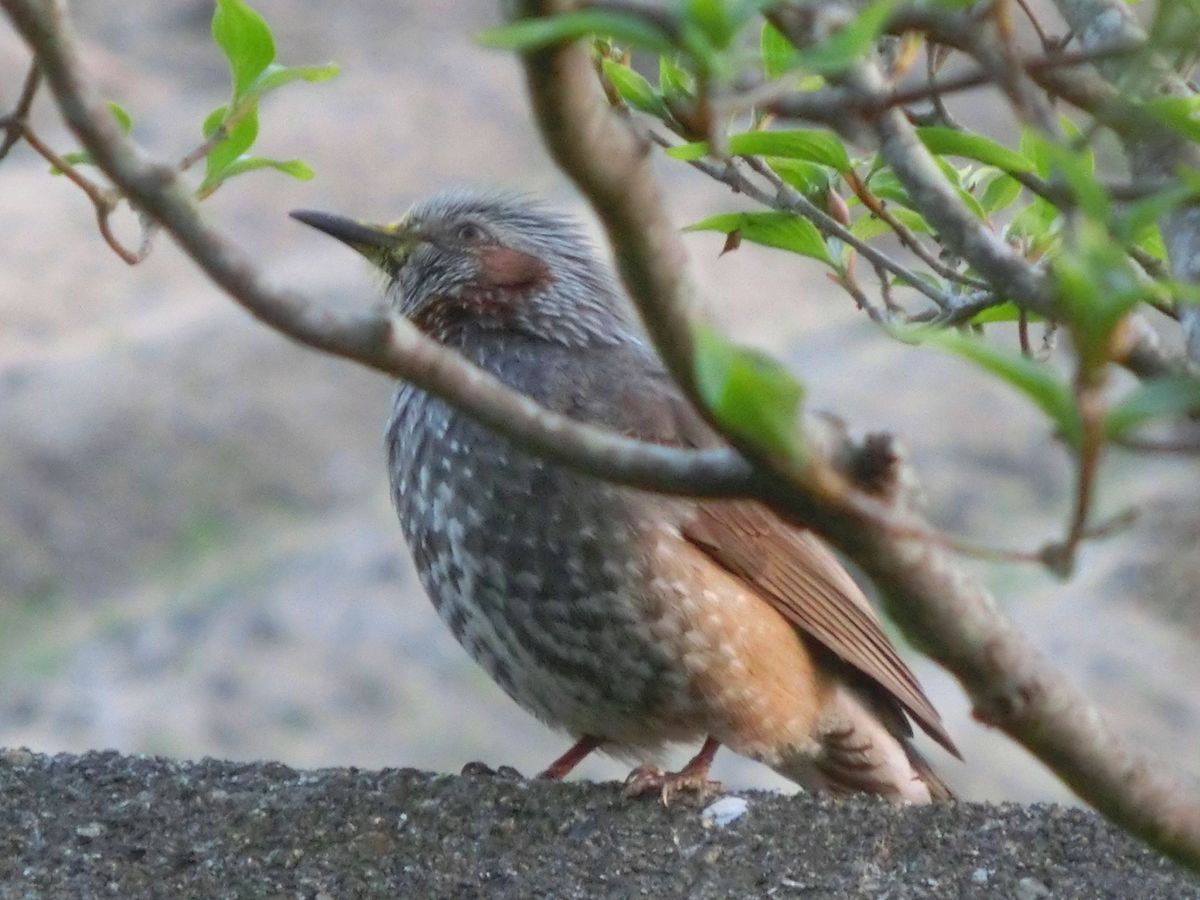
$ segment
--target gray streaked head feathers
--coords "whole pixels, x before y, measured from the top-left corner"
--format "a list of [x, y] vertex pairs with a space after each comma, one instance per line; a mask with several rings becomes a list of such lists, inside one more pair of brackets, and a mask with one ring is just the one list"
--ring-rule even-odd
[[[414, 205], [394, 229], [419, 235], [420, 240], [399, 252], [376, 260], [388, 277], [387, 295], [398, 311], [444, 340], [454, 339], [448, 331], [512, 330], [527, 336], [572, 346], [611, 345], [639, 339], [630, 314], [629, 305], [612, 274], [575, 220], [521, 195], [458, 188], [442, 191]], [[512, 276], [497, 283], [496, 266]]]

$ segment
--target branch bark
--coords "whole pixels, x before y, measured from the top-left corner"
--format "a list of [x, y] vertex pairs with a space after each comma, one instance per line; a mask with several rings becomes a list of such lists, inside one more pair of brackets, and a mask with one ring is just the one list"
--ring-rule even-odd
[[[770, 494], [774, 507], [817, 531], [859, 564], [882, 590], [890, 613], [916, 645], [954, 673], [971, 696], [978, 716], [1011, 736], [1052, 768], [1079, 796], [1131, 832], [1189, 866], [1200, 869], [1200, 797], [1194, 788], [1127, 744], [1092, 703], [1005, 619], [981, 584], [935, 543], [912, 539], [856, 512], [833, 485], [775, 472], [778, 490]], [[659, 351], [675, 370], [690, 370], [690, 346], [680, 342], [694, 297], [687, 268], [640, 144], [604, 105], [595, 84], [587, 51], [576, 44], [526, 55], [526, 73], [541, 131], [554, 156], [589, 198], [619, 247], [622, 276], [651, 328]], [[1044, 286], [1023, 262], [983, 239], [972, 246], [973, 237], [962, 244], [985, 264], [978, 269], [1016, 287], [1038, 306], [1048, 301]], [[573, 7], [567, 0], [525, 0], [517, 5], [522, 17], [545, 16]], [[899, 161], [924, 190], [923, 146], [916, 162]], [[911, 147], [895, 129], [883, 135], [897, 155]], [[934, 222], [944, 232], [959, 226], [959, 213], [946, 205], [945, 222]]]

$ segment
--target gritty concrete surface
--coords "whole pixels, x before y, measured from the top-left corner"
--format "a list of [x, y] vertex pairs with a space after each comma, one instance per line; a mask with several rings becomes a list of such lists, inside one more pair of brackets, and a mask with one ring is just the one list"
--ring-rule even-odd
[[[548, 784], [497, 776], [437, 776], [411, 769], [298, 771], [277, 763], [185, 762], [110, 752], [52, 756], [0, 750], [0, 898], [90, 897], [469, 898], [743, 898], [1125, 898], [1185, 900], [1200, 897], [1200, 883], [1087, 812], [1062, 806], [959, 803], [901, 809], [873, 799], [837, 800], [747, 792], [744, 813], [721, 825], [707, 812], [713, 802], [678, 801], [667, 810], [654, 800], [625, 800], [616, 784]], [[740, 803], [722, 803], [736, 814]]]

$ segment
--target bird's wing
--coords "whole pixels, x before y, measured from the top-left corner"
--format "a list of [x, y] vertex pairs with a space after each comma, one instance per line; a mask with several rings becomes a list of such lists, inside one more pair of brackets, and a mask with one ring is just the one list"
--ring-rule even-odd
[[698, 504], [691, 519], [681, 528], [685, 537], [728, 571], [742, 579], [782, 615], [845, 662], [866, 675], [893, 697], [933, 739], [957, 757], [959, 753], [915, 676], [894, 648], [863, 593], [832, 553], [814, 534], [787, 524], [766, 507], [750, 501], [709, 501]]
[[[865, 595], [829, 548], [811, 532], [786, 522], [767, 507], [753, 501], [699, 501], [681, 530], [686, 539], [727, 570], [739, 577], [783, 616], [846, 663], [869, 678], [888, 696], [903, 707], [924, 731], [955, 756], [960, 756], [940, 717], [914, 675], [895, 649]], [[692, 447], [717, 447], [723, 443], [664, 375], [653, 383], [658, 390], [643, 393], [631, 407], [641, 410], [641, 421], [624, 423], [626, 431], [647, 440]], [[647, 394], [657, 394], [657, 404]]]

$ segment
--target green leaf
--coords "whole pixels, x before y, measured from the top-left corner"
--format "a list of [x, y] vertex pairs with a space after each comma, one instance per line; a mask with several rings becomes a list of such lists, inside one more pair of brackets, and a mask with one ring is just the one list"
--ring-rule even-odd
[[1023, 186], [1011, 176], [1002, 172], [998, 172], [987, 181], [980, 203], [987, 214], [991, 215], [1010, 206], [1020, 195]]
[[[132, 120], [128, 112], [119, 104], [114, 101], [107, 101], [107, 107], [113, 115], [122, 132], [128, 134], [132, 126]], [[71, 166], [86, 165], [95, 165], [94, 160], [89, 151], [73, 151], [61, 155], [61, 160]], [[48, 170], [50, 175], [59, 176], [63, 175], [63, 170], [57, 166], [51, 165]]]
[[829, 170], [825, 167], [809, 161], [769, 157], [764, 160], [772, 170], [789, 185], [811, 199], [823, 197], [831, 186]]
[[769, 0], [677, 0], [676, 6], [686, 26], [690, 25], [703, 34], [707, 42], [715, 49], [722, 50], [729, 46], [750, 17], [768, 4]]
[[662, 55], [659, 59], [659, 91], [666, 98], [671, 99], [686, 98], [691, 96], [694, 90], [693, 80], [689, 73], [679, 65], [675, 59], [668, 55]]
[[749, 440], [772, 454], [796, 460], [801, 456], [797, 418], [804, 396], [804, 388], [783, 366], [764, 354], [732, 345], [718, 332], [710, 327], [701, 325], [696, 330], [694, 365], [698, 392], [719, 423], [734, 436]]
[[[256, 107], [251, 107], [230, 129], [227, 137], [215, 146], [206, 159], [206, 181], [218, 175], [235, 160], [247, 151], [255, 142], [258, 132], [258, 119]], [[216, 110], [205, 121], [204, 126], [208, 131], [205, 137], [211, 137], [222, 121], [217, 120], [217, 125], [212, 125]]]
[[1041, 197], [1035, 197], [1012, 221], [1005, 230], [1005, 239], [1012, 240], [1025, 237], [1031, 240], [1036, 254], [1041, 255], [1059, 242], [1063, 218], [1057, 207]]
[[114, 101], [107, 101], [107, 105], [117, 122], [122, 132], [127, 134], [131, 131], [132, 125], [132, 120], [130, 114], [119, 104]]
[[286, 66], [273, 63], [266, 68], [253, 87], [254, 92], [260, 96], [291, 82], [299, 80], [314, 83], [327, 81], [340, 73], [340, 67], [332, 63], [322, 65], [300, 66]]
[[630, 67], [610, 58], [601, 59], [604, 74], [613, 85], [623, 100], [631, 107], [658, 117], [666, 117], [668, 112], [662, 100], [643, 76]]
[[675, 47], [668, 34], [642, 16], [601, 10], [581, 10], [548, 17], [521, 19], [513, 23], [483, 32], [477, 39], [485, 46], [506, 50], [529, 51], [576, 40], [588, 36], [604, 37], [662, 54], [671, 52]]
[[1109, 438], [1119, 438], [1153, 419], [1192, 413], [1200, 411], [1200, 378], [1180, 375], [1154, 379], [1143, 382], [1125, 399], [1110, 409], [1106, 421], [1106, 430]]
[[[859, 217], [849, 229], [854, 235], [862, 240], [870, 240], [885, 234], [893, 234], [893, 230], [889, 224], [873, 215], [868, 214]], [[929, 233], [929, 226], [920, 215], [914, 211], [900, 206], [890, 206], [887, 211], [910, 230], [916, 233]]]
[[708, 146], [707, 142], [702, 141], [688, 143], [673, 147], [667, 148], [665, 151], [666, 155], [675, 159], [687, 162], [695, 161], [702, 158], [708, 154]]
[[1080, 207], [1086, 215], [1093, 219], [1106, 221], [1109, 213], [1109, 201], [1107, 193], [1094, 176], [1094, 159], [1089, 150], [1077, 151], [1049, 140], [1028, 129], [1021, 146], [1033, 148], [1038, 161], [1038, 167], [1047, 178], [1056, 176], [1065, 180]]
[[[779, 158], [805, 160], [830, 167], [840, 172], [850, 171], [852, 165], [845, 147], [841, 140], [831, 133], [817, 130], [791, 130], [787, 131], [752, 131], [731, 135], [728, 139], [728, 150], [731, 155], [759, 155]], [[676, 159], [691, 161], [707, 155], [709, 149], [707, 142], [694, 142], [669, 149], [666, 153]]]
[[1200, 142], [1200, 97], [1157, 97], [1146, 102], [1145, 107], [1150, 114], [1166, 125], [1194, 142]]
[[1065, 439], [1074, 447], [1079, 447], [1082, 437], [1082, 424], [1072, 391], [1049, 367], [960, 332], [947, 330], [917, 330], [905, 329], [900, 334], [910, 336], [918, 342], [951, 352], [964, 358], [1001, 379], [1028, 397], [1054, 422]]
[[[1021, 317], [1020, 309], [1010, 301], [986, 308], [972, 317], [969, 321], [971, 325], [980, 325], [993, 323], [1018, 321]], [[1041, 316], [1033, 313], [1027, 313], [1026, 317], [1028, 322], [1039, 322], [1043, 320]]]
[[221, 124], [224, 120], [229, 106], [223, 105], [214, 109], [207, 115], [202, 124], [202, 134], [205, 139], [211, 138]]
[[1115, 234], [1127, 246], [1143, 241], [1149, 232], [1157, 233], [1158, 222], [1161, 218], [1180, 205], [1196, 197], [1197, 191], [1195, 187], [1188, 185], [1174, 184], [1146, 197], [1141, 198], [1124, 206], [1116, 219]]
[[737, 155], [756, 155], [805, 160], [829, 166], [840, 173], [849, 171], [852, 167], [849, 156], [843, 143], [837, 136], [829, 132], [816, 130], [791, 130], [787, 131], [750, 131], [729, 137], [729, 148], [731, 153]]
[[241, 98], [275, 58], [274, 40], [269, 27], [263, 17], [242, 0], [217, 0], [212, 21], [212, 36], [228, 58], [233, 82], [233, 95], [235, 99]]
[[736, 231], [746, 240], [762, 245], [786, 250], [810, 257], [830, 265], [834, 264], [823, 239], [814, 225], [805, 219], [784, 212], [755, 212], [718, 214], [685, 228], [684, 232], [707, 231], [716, 231], [728, 234]]
[[285, 160], [278, 160], [260, 157], [242, 157], [233, 161], [212, 176], [206, 178], [197, 190], [197, 195], [201, 200], [230, 178], [250, 172], [266, 169], [276, 170], [302, 181], [312, 180], [315, 173], [306, 163], [299, 159]]
[[912, 208], [912, 202], [904, 186], [889, 168], [881, 168], [872, 173], [868, 178], [867, 182], [872, 194], [880, 198]]
[[936, 154], [946, 154], [975, 160], [1008, 172], [1031, 173], [1035, 171], [1035, 164], [1025, 157], [981, 135], [941, 126], [927, 126], [916, 129], [927, 149]]
[[1128, 312], [1147, 295], [1148, 288], [1141, 284], [1123, 249], [1109, 237], [1103, 225], [1085, 219], [1075, 228], [1075, 242], [1055, 259], [1053, 269], [1058, 287], [1058, 294], [1084, 370], [1095, 370], [1109, 359], [1111, 333]]
[[[66, 163], [72, 166], [83, 165], [94, 165], [94, 160], [90, 152], [86, 151], [72, 151], [61, 155], [61, 159]], [[63, 169], [53, 165], [49, 167], [49, 174], [56, 176], [60, 176], [64, 174]]]
[[725, 0], [682, 0], [681, 11], [685, 18], [700, 29], [712, 46], [718, 49], [723, 49], [729, 45], [736, 33], [736, 24]]
[[765, 22], [760, 37], [760, 49], [763, 65], [764, 73], [768, 79], [776, 79], [798, 66], [802, 57], [793, 44], [770, 22]]
[[898, 0], [877, 0], [859, 14], [853, 21], [824, 41], [804, 49], [801, 53], [801, 63], [804, 68], [822, 74], [835, 74], [844, 70], [863, 56], [880, 36]]

